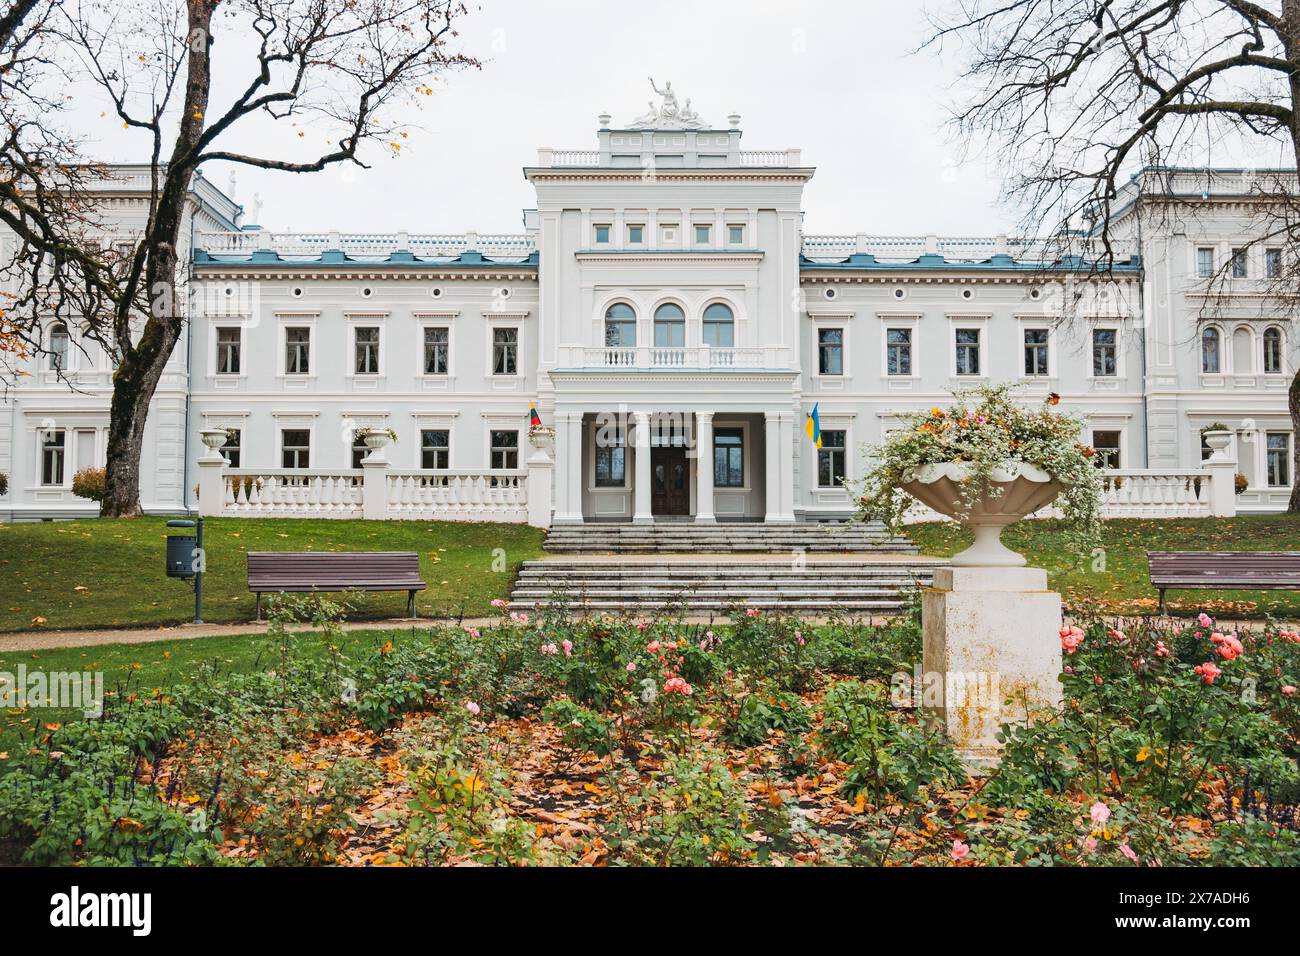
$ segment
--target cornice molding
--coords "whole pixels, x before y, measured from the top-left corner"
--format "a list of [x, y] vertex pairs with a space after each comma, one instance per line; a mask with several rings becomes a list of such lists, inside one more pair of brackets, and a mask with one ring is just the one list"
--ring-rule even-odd
[[289, 265], [262, 266], [254, 265], [243, 266], [194, 264], [195, 275], [207, 279], [247, 280], [252, 279], [293, 280], [315, 279], [351, 281], [452, 280], [506, 281], [514, 280], [538, 282], [537, 269], [457, 268], [444, 269], [436, 267], [414, 269], [394, 268], [390, 265], [375, 264], [369, 268], [352, 264], [345, 268], [329, 268], [307, 262], [297, 266]]

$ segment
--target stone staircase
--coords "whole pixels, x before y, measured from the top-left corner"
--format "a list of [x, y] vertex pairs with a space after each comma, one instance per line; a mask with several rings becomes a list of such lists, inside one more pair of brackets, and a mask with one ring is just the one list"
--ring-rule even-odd
[[512, 604], [523, 609], [560, 602], [579, 612], [643, 612], [678, 606], [693, 615], [722, 613], [735, 606], [822, 616], [838, 611], [859, 615], [891, 615], [903, 609], [908, 591], [930, 584], [934, 567], [944, 562], [920, 558], [897, 560], [840, 558], [799, 561], [768, 557], [701, 556], [690, 559], [663, 556], [606, 558], [552, 558], [524, 563], [512, 594]]
[[683, 522], [659, 522], [653, 525], [599, 524], [552, 528], [544, 547], [554, 556], [524, 563], [512, 593], [512, 605], [522, 610], [559, 602], [580, 613], [644, 613], [676, 607], [693, 616], [719, 615], [737, 607], [819, 616], [840, 612], [857, 616], [889, 616], [903, 609], [910, 591], [930, 584], [934, 568], [947, 562], [917, 556], [918, 549], [909, 539], [892, 537], [879, 525], [798, 523], [793, 525], [731, 524], [701, 526]]
[[543, 547], [555, 554], [637, 553], [756, 553], [789, 554], [801, 551], [809, 553], [869, 553], [916, 554], [919, 548], [905, 537], [892, 535], [879, 523], [845, 522], [824, 523], [804, 522], [770, 525], [760, 522], [722, 522], [712, 525], [699, 525], [689, 522], [662, 521], [649, 525], [635, 525], [623, 523], [593, 523], [552, 528]]

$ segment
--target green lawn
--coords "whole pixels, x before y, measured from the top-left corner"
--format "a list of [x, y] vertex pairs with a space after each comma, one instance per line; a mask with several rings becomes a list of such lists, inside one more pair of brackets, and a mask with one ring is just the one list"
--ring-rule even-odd
[[[1227, 519], [1107, 520], [1101, 544], [1105, 569], [1094, 569], [1094, 556], [1074, 554], [1064, 542], [1056, 521], [1023, 521], [1004, 532], [1003, 543], [1027, 556], [1031, 564], [1048, 569], [1051, 586], [1061, 591], [1068, 607], [1078, 612], [1093, 611], [1110, 614], [1153, 614], [1159, 595], [1149, 584], [1147, 550], [1300, 551], [1300, 515], [1261, 515]], [[1191, 614], [1204, 608], [1212, 614], [1251, 617], [1272, 616], [1291, 619], [1300, 618], [1300, 591], [1168, 591], [1167, 607], [1176, 613]], [[908, 532], [927, 555], [950, 556], [970, 544], [970, 534], [953, 525], [936, 523], [913, 526]]]
[[[186, 582], [165, 577], [165, 518], [142, 518], [130, 520], [103, 519], [40, 523], [0, 524], [0, 632], [34, 629], [177, 625], [193, 618], [193, 592]], [[207, 567], [204, 583], [204, 620], [216, 623], [249, 621], [254, 615], [254, 597], [246, 590], [246, 551], [414, 551], [420, 553], [423, 576], [429, 587], [417, 597], [421, 615], [482, 614], [490, 610], [490, 600], [506, 596], [522, 561], [540, 556], [543, 531], [520, 525], [431, 522], [399, 522], [214, 518], [205, 520]], [[366, 594], [349, 614], [350, 619], [393, 617], [405, 613], [405, 592]]]

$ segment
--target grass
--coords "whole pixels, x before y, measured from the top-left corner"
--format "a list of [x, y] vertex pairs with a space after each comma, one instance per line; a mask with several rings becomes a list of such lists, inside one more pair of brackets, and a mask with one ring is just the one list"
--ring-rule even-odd
[[[105, 692], [123, 694], [134, 692], [146, 697], [158, 689], [164, 692], [194, 676], [200, 664], [211, 663], [224, 673], [249, 673], [275, 668], [278, 653], [270, 638], [260, 635], [237, 635], [126, 644], [0, 652], [0, 673], [17, 675], [19, 665], [25, 665], [26, 672], [103, 673]], [[10, 751], [15, 752], [47, 723], [67, 723], [84, 718], [84, 712], [68, 708], [0, 709], [0, 774]], [[398, 642], [412, 631], [408, 630], [366, 630], [345, 632], [337, 642], [342, 656], [366, 656], [390, 641]], [[297, 657], [324, 657], [325, 643], [315, 634], [305, 633], [295, 637], [294, 652]]]
[[[1100, 551], [1088, 556], [1074, 553], [1065, 545], [1058, 521], [1022, 521], [1004, 532], [1003, 543], [1027, 556], [1032, 565], [1048, 569], [1051, 586], [1061, 592], [1068, 607], [1075, 612], [1089, 611], [1115, 615], [1155, 613], [1159, 594], [1149, 583], [1146, 551], [1190, 550], [1211, 551], [1300, 551], [1300, 515], [1259, 515], [1222, 519], [1112, 520], [1105, 522]], [[1193, 614], [1203, 609], [1213, 614], [1253, 618], [1271, 617], [1294, 619], [1300, 617], [1300, 591], [1173, 591], [1167, 592], [1167, 608], [1174, 613]], [[971, 534], [950, 523], [914, 525], [908, 531], [926, 555], [951, 556], [971, 544]]]
[[[0, 632], [46, 629], [176, 625], [193, 619], [193, 593], [187, 582], [165, 577], [165, 518], [141, 518], [0, 524]], [[247, 591], [246, 551], [414, 551], [420, 554], [422, 575], [429, 587], [417, 597], [417, 612], [424, 615], [477, 615], [489, 612], [491, 600], [506, 596], [522, 561], [540, 556], [544, 531], [521, 525], [438, 522], [399, 522], [212, 518], [205, 520], [204, 620], [211, 623], [246, 622], [254, 618], [254, 596]], [[359, 595], [348, 617], [355, 621], [404, 615], [406, 592]]]

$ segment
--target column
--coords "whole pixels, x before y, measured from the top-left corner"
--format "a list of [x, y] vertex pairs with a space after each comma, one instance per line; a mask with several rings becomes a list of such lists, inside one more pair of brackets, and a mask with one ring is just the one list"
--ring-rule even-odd
[[635, 470], [634, 483], [634, 507], [633, 524], [653, 524], [653, 516], [651, 510], [651, 484], [650, 414], [646, 412], [639, 411], [632, 413], [634, 424], [634, 466]]
[[696, 470], [697, 485], [696, 496], [696, 523], [709, 524], [716, 522], [714, 511], [714, 464], [713, 441], [713, 412], [695, 412], [695, 441], [697, 453]]
[[575, 412], [557, 412], [555, 416], [556, 426], [555, 459], [555, 505], [554, 524], [583, 522], [581, 496], [582, 448], [581, 434], [582, 414]]
[[793, 453], [792, 432], [793, 414], [789, 412], [765, 412], [765, 445], [766, 457], [765, 488], [766, 508], [765, 521], [769, 523], [790, 523], [794, 521], [793, 508]]

